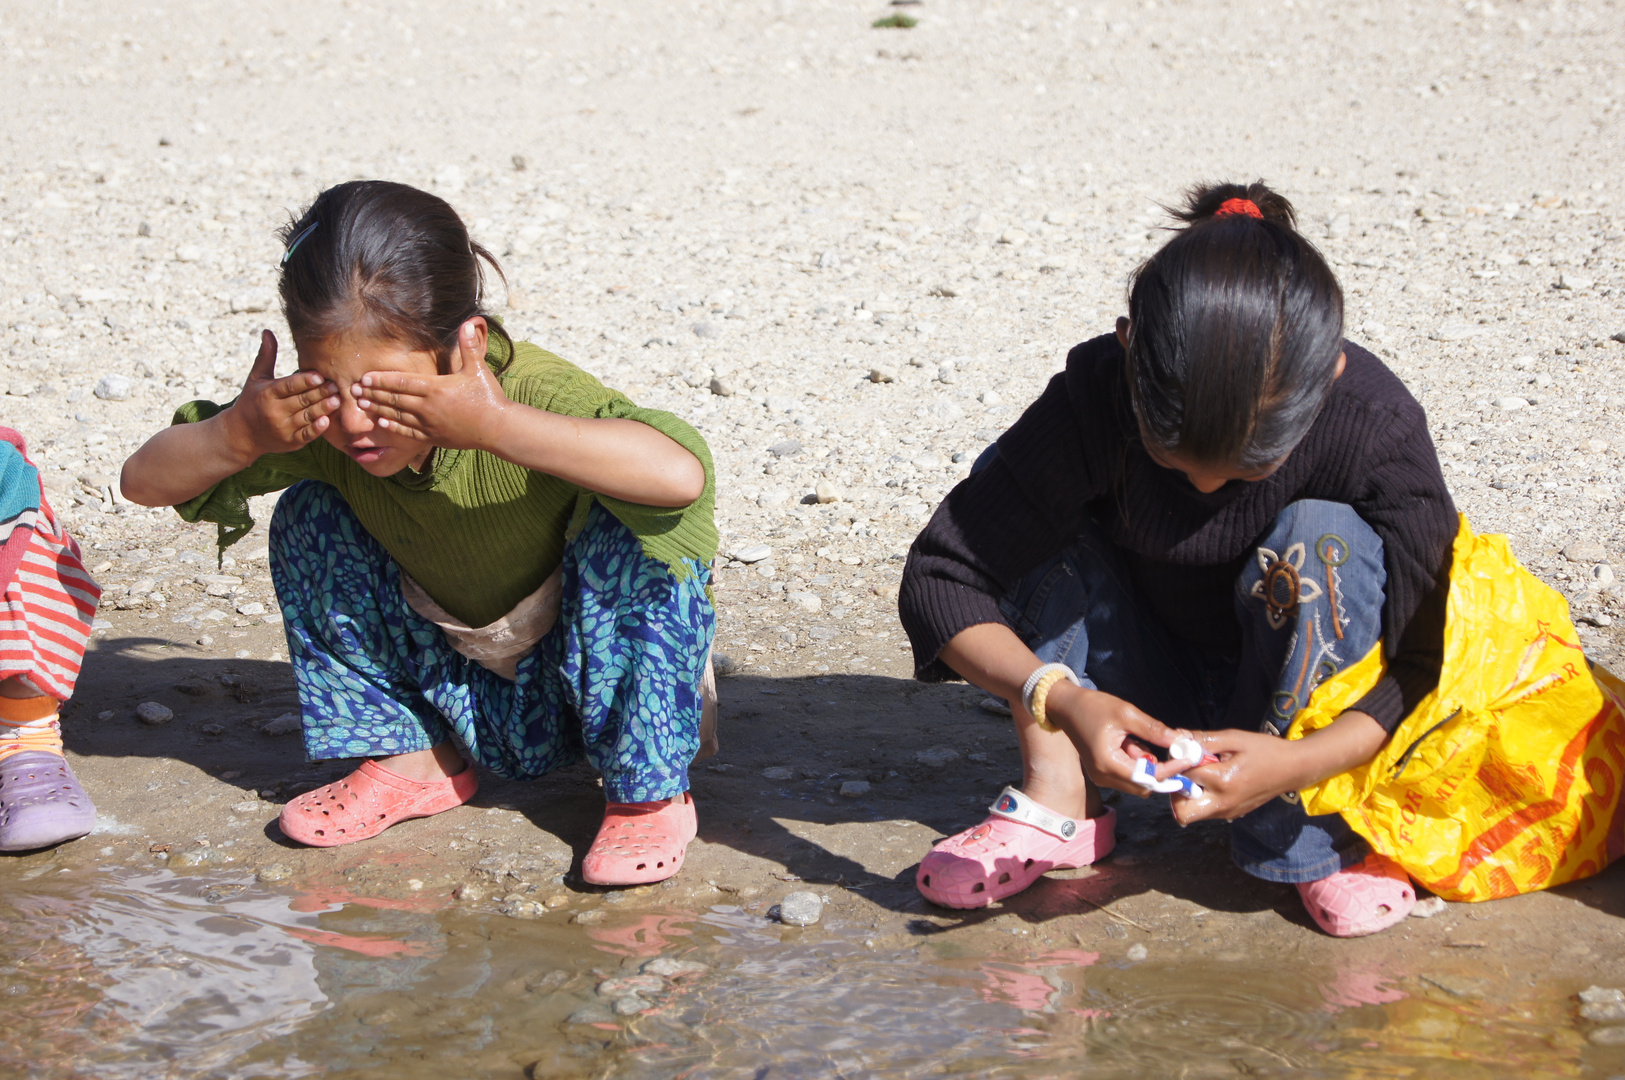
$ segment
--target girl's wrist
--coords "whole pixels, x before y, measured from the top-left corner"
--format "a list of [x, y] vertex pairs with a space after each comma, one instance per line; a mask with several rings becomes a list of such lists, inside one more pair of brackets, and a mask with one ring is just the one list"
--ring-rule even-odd
[[227, 461], [236, 466], [232, 471], [239, 471], [254, 464], [262, 453], [255, 444], [251, 423], [236, 403], [206, 421], [203, 425], [215, 427]]

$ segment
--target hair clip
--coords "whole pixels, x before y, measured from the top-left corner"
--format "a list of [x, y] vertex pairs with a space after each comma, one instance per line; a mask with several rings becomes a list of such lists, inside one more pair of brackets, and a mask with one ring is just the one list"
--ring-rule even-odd
[[290, 243], [281, 260], [281, 265], [285, 266], [294, 254], [299, 245], [318, 227], [319, 221], [312, 223], [298, 234]]

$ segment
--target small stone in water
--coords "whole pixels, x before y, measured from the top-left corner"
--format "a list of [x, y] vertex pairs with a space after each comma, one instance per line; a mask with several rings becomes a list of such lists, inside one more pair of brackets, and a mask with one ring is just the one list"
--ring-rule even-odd
[[839, 789], [840, 795], [851, 798], [856, 798], [868, 794], [871, 789], [870, 783], [866, 781], [856, 780], [843, 783]]
[[560, 969], [555, 969], [536, 979], [531, 980], [526, 983], [526, 990], [532, 992], [548, 992], [559, 988], [569, 981], [570, 976], [568, 972]]
[[577, 913], [571, 920], [575, 924], [588, 925], [602, 922], [606, 917], [606, 913], [601, 909], [592, 909]]
[[708, 970], [708, 966], [697, 961], [681, 960], [662, 957], [650, 961], [643, 966], [642, 971], [648, 974], [660, 976], [669, 979], [675, 979], [702, 973]]
[[1140, 943], [1136, 943], [1129, 948], [1126, 953], [1127, 959], [1133, 962], [1140, 962], [1145, 960], [1148, 955], [1148, 951], [1145, 945]]
[[610, 1012], [598, 1005], [589, 1005], [575, 1011], [567, 1018], [566, 1023], [571, 1024], [593, 1024], [614, 1023], [614, 1017]]
[[145, 702], [137, 706], [136, 715], [140, 721], [150, 726], [157, 726], [169, 723], [174, 717], [173, 711], [157, 702]]
[[284, 864], [274, 863], [261, 868], [256, 875], [257, 880], [263, 883], [274, 883], [286, 880], [292, 876], [292, 870]]
[[1625, 1003], [1625, 992], [1617, 988], [1608, 988], [1594, 985], [1582, 991], [1577, 995], [1584, 1004], [1610, 1003], [1614, 1002]]
[[665, 980], [657, 974], [644, 974], [608, 979], [598, 985], [597, 992], [602, 998], [621, 999], [631, 995], [656, 995], [664, 993], [668, 989]]
[[648, 1010], [652, 1007], [650, 1002], [634, 994], [625, 996], [616, 1000], [613, 1005], [613, 1010], [616, 1015], [624, 1017], [636, 1015]]
[[778, 915], [779, 921], [788, 925], [801, 926], [809, 926], [818, 922], [822, 913], [823, 901], [819, 894], [808, 891], [798, 891], [787, 894], [778, 905]]
[[212, 852], [205, 850], [191, 850], [187, 851], [171, 853], [166, 860], [166, 865], [170, 868], [193, 868], [205, 865], [212, 861]]
[[1430, 918], [1444, 911], [1447, 906], [1446, 901], [1438, 897], [1428, 897], [1417, 902], [1409, 913], [1409, 917], [1425, 919]]
[[542, 904], [530, 899], [521, 897], [510, 897], [503, 902], [499, 909], [503, 914], [511, 918], [524, 919], [533, 919], [545, 914], [546, 909]]

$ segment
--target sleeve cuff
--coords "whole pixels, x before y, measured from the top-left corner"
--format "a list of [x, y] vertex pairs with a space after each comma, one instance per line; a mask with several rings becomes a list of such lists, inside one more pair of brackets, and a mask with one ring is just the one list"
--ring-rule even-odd
[[1406, 714], [1401, 686], [1395, 677], [1390, 674], [1384, 676], [1366, 695], [1350, 707], [1350, 711], [1364, 712], [1376, 720], [1390, 736]]

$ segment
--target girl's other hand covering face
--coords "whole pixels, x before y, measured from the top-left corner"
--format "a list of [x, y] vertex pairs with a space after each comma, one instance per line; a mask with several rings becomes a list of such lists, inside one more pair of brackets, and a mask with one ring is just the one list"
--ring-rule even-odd
[[300, 369], [318, 372], [339, 390], [340, 406], [322, 435], [335, 448], [349, 456], [371, 475], [390, 476], [407, 467], [420, 467], [434, 447], [399, 431], [380, 427], [353, 391], [367, 373], [398, 372], [431, 377], [439, 373], [436, 355], [393, 340], [354, 332], [323, 339], [297, 342]]

